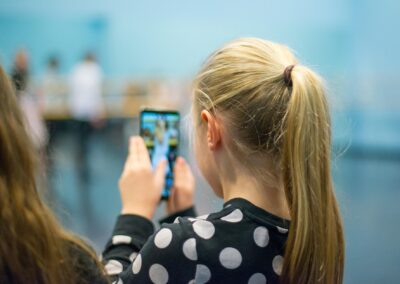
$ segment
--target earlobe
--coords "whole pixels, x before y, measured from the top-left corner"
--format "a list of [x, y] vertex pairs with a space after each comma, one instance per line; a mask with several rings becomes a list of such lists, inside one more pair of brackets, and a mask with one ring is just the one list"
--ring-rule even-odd
[[211, 132], [209, 127], [208, 129], [207, 132], [207, 144], [209, 149], [213, 151], [214, 150], [216, 149], [215, 135], [212, 130]]

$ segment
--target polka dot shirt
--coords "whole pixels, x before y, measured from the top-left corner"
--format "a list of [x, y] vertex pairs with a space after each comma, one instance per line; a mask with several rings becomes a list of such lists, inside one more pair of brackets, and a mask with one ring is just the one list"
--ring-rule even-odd
[[177, 217], [173, 223], [163, 223], [160, 229], [153, 234], [153, 225], [149, 220], [133, 215], [121, 215], [118, 220], [114, 232], [103, 253], [103, 259], [106, 271], [116, 284], [141, 283], [154, 283], [158, 284], [171, 283], [249, 283], [253, 284], [272, 283], [279, 283], [279, 276], [282, 270], [284, 247], [287, 237], [289, 222], [271, 214], [243, 199], [237, 198], [231, 200], [224, 204], [224, 208], [218, 212], [198, 217]]

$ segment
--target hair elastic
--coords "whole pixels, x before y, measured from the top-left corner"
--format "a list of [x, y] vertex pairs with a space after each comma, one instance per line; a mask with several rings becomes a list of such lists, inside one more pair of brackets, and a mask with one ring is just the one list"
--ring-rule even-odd
[[287, 87], [292, 87], [292, 82], [291, 73], [295, 65], [290, 65], [286, 67], [283, 74], [284, 76], [284, 81]]

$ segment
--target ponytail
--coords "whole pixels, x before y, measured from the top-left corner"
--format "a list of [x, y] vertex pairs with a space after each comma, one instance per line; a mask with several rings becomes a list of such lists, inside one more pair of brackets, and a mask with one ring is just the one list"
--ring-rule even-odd
[[282, 162], [285, 192], [292, 220], [285, 249], [285, 258], [281, 279], [282, 283], [343, 283], [344, 249], [343, 230], [338, 207], [333, 191], [333, 187], [330, 169], [331, 130], [329, 112], [321, 79], [314, 73], [306, 67], [296, 65], [291, 71], [291, 94], [282, 126], [283, 135]]

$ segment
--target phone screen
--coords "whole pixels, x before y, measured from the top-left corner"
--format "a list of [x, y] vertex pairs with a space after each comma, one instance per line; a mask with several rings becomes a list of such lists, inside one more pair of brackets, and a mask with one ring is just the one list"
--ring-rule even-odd
[[177, 155], [179, 140], [179, 126], [180, 116], [178, 112], [174, 111], [143, 110], [140, 115], [140, 133], [144, 140], [149, 153], [153, 169], [157, 166], [160, 161], [164, 159], [168, 160], [166, 171], [165, 182], [165, 186], [162, 192], [161, 198], [166, 199], [169, 197], [171, 188], [173, 184], [173, 168]]

